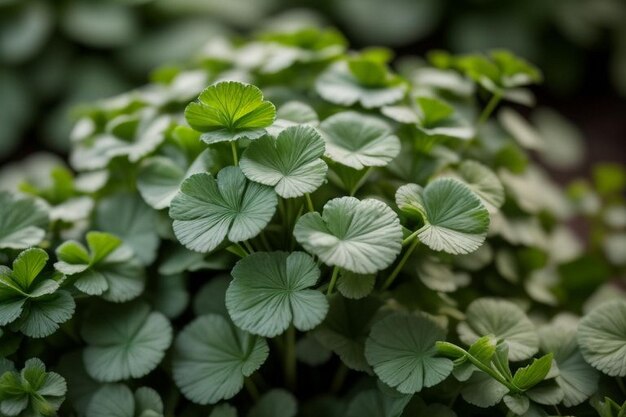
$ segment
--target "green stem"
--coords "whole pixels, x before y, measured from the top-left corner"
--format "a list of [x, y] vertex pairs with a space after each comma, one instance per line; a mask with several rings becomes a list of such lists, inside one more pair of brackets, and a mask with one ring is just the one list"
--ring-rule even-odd
[[260, 395], [258, 389], [255, 384], [251, 378], [252, 377], [248, 377], [244, 379], [244, 384], [248, 392], [255, 402], [259, 400], [260, 399]]
[[243, 243], [245, 247], [250, 254], [255, 252], [255, 251], [251, 244], [247, 241], [243, 241]]
[[314, 206], [309, 193], [306, 193], [305, 196], [307, 204], [308, 209], [310, 212], [314, 212], [315, 210]]
[[234, 165], [237, 166], [238, 166], [238, 155], [236, 141], [231, 141], [231, 148], [233, 159]]
[[292, 391], [295, 390], [297, 378], [296, 355], [296, 333], [295, 328], [292, 323], [287, 330], [286, 334], [286, 338], [285, 367], [285, 377], [287, 385]]
[[270, 250], [271, 252], [271, 246], [265, 234], [265, 231], [262, 231], [260, 235], [261, 242], [265, 250], [269, 252]]
[[172, 389], [169, 393], [166, 401], [165, 402], [165, 407], [163, 415], [166, 417], [175, 417], [175, 413], [180, 397], [180, 391], [177, 389]]
[[342, 361], [335, 374], [331, 383], [331, 392], [334, 394], [338, 393], [343, 385], [348, 373], [349, 369]]
[[333, 269], [331, 278], [327, 291], [327, 295], [333, 294], [332, 293], [332, 292], [335, 286], [338, 276], [339, 271], [339, 267], [335, 266]]
[[229, 246], [225, 249], [229, 252], [234, 254], [239, 257], [243, 258], [247, 256], [247, 252], [239, 245], [238, 244], [234, 244], [234, 245]]
[[419, 239], [415, 238], [414, 237], [413, 241], [406, 251], [401, 259], [394, 269], [385, 281], [382, 287], [382, 290], [386, 290], [393, 283], [397, 276], [399, 274], [412, 253], [420, 243]]
[[402, 246], [405, 246], [412, 242], [413, 240], [417, 238], [419, 231], [419, 230], [414, 232], [402, 241]]
[[244, 257], [249, 255], [250, 254], [241, 244], [237, 243], [235, 245], [237, 246], [241, 253], [242, 252], [244, 255]]
[[356, 193], [362, 186], [366, 181], [369, 176], [372, 172], [373, 171], [373, 167], [368, 167], [365, 172], [361, 178], [357, 183], [350, 193], [350, 196], [354, 196]]
[[479, 120], [478, 118], [477, 125], [479, 126], [485, 123], [488, 119], [499, 103], [502, 98], [502, 92], [498, 92], [493, 95], [480, 115]]

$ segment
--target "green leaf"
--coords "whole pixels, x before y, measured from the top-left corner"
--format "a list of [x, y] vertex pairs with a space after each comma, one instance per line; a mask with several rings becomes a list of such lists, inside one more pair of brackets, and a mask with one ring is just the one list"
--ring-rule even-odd
[[328, 362], [332, 356], [332, 352], [321, 344], [311, 333], [308, 333], [303, 337], [296, 341], [296, 356], [299, 361], [311, 366], [319, 366]]
[[471, 282], [471, 278], [469, 274], [462, 272], [456, 272], [448, 265], [440, 261], [433, 257], [426, 257], [419, 264], [417, 270], [419, 278], [425, 286], [434, 291], [447, 292], [455, 292], [458, 288], [466, 286]]
[[163, 403], [158, 393], [151, 388], [145, 387], [141, 387], [133, 393], [126, 385], [120, 384], [108, 384], [99, 389], [93, 396], [87, 409], [86, 417], [163, 417]]
[[121, 247], [121, 240], [114, 236], [106, 233], [92, 231], [87, 234], [86, 238], [89, 248], [89, 252], [81, 243], [74, 241], [66, 241], [55, 250], [59, 261], [54, 264], [55, 268], [66, 275], [71, 276], [74, 281], [74, 286], [86, 294], [102, 296], [105, 300], [115, 302], [125, 302], [137, 297], [143, 292], [145, 285], [145, 272], [142, 266], [136, 259], [132, 251], [126, 247]]
[[449, 358], [437, 357], [436, 341], [445, 340], [445, 332], [430, 318], [399, 313], [390, 315], [375, 323], [369, 337], [366, 342], [365, 353], [368, 362], [373, 368], [377, 376], [386, 384], [397, 389], [400, 393], [411, 394], [421, 391], [425, 387], [431, 387], [443, 381], [453, 370], [453, 363]]
[[528, 359], [538, 351], [539, 340], [533, 324], [519, 307], [507, 300], [488, 298], [482, 298], [472, 302], [466, 312], [466, 321], [459, 323], [457, 330], [462, 341], [469, 345], [473, 343], [483, 336], [492, 335], [498, 340], [502, 339], [508, 346], [508, 356], [510, 360], [517, 361]]
[[204, 132], [201, 136], [201, 140], [208, 144], [227, 141], [233, 141], [241, 138], [256, 139], [267, 133], [264, 128], [272, 124], [275, 118], [276, 110], [273, 104], [263, 100], [262, 92], [255, 86], [233, 81], [218, 83], [208, 87], [199, 95], [198, 101], [189, 104], [185, 110], [185, 117], [190, 126], [199, 131]]
[[248, 414], [248, 417], [295, 417], [297, 410], [297, 402], [293, 395], [289, 392], [282, 389], [273, 389], [262, 396], [260, 400], [254, 405]]
[[231, 272], [233, 279], [226, 294], [226, 304], [231, 318], [238, 327], [251, 333], [267, 337], [274, 337], [284, 332], [292, 322], [298, 330], [307, 331], [317, 326], [324, 318], [328, 310], [328, 303], [325, 296], [319, 290], [309, 289], [319, 281], [320, 272], [313, 259], [303, 252], [256, 252], [244, 258], [237, 263]]
[[538, 359], [535, 359], [528, 365], [517, 370], [514, 375], [513, 380], [513, 384], [523, 391], [527, 390], [538, 384], [540, 382], [544, 380], [552, 365], [553, 353], [549, 353]]
[[0, 249], [23, 249], [37, 245], [44, 239], [48, 222], [48, 215], [44, 208], [34, 200], [20, 197], [8, 192], [0, 191]]
[[72, 351], [63, 355], [55, 369], [66, 379], [68, 388], [67, 397], [68, 402], [78, 414], [82, 416], [86, 415], [86, 411], [92, 396], [101, 386], [101, 384], [93, 380], [87, 373], [83, 364], [82, 355], [82, 349]]
[[515, 394], [510, 394], [504, 396], [503, 400], [507, 407], [516, 415], [523, 415], [528, 411], [530, 404], [528, 397], [523, 395]]
[[236, 417], [238, 416], [237, 409], [234, 407], [228, 404], [220, 404], [212, 409], [211, 413], [208, 417]]
[[[372, 86], [363, 84], [350, 70], [346, 62], [339, 62], [332, 66], [318, 77], [315, 84], [315, 88], [318, 94], [325, 100], [332, 103], [348, 107], [359, 103], [367, 109], [379, 107], [397, 102], [404, 97], [406, 89], [404, 85], [396, 83], [386, 83], [382, 85]], [[379, 67], [379, 65], [373, 64], [359, 64], [358, 74], [362, 76], [364, 70], [369, 71], [373, 67]], [[361, 68], [366, 65], [368, 68]]]
[[239, 392], [243, 386], [244, 378], [249, 376], [265, 362], [269, 352], [267, 344], [263, 338], [251, 335], [233, 326], [223, 317], [219, 315], [209, 314], [197, 318], [184, 328], [176, 338], [173, 363], [173, 374], [176, 384], [188, 399], [199, 404], [214, 404], [221, 400], [231, 398]]
[[361, 299], [369, 295], [374, 288], [376, 280], [376, 274], [358, 274], [348, 271], [341, 271], [339, 277], [337, 284], [337, 289], [344, 297], [352, 299]]
[[506, 107], [499, 111], [498, 118], [501, 126], [515, 139], [520, 146], [526, 149], [538, 151], [542, 150], [543, 146], [543, 139], [540, 134], [526, 119], [513, 109]]
[[185, 309], [189, 302], [189, 293], [186, 287], [187, 282], [186, 275], [182, 274], [166, 275], [159, 274], [148, 282], [148, 287], [145, 294], [146, 299], [150, 302], [154, 309], [162, 313], [170, 319], [178, 317]]
[[380, 384], [378, 389], [368, 389], [360, 392], [351, 400], [346, 413], [346, 417], [397, 417], [401, 416], [403, 411], [407, 404], [411, 399], [411, 395], [402, 394], [384, 385]]
[[359, 300], [352, 300], [336, 295], [331, 298], [329, 311], [324, 321], [313, 332], [314, 337], [325, 347], [336, 353], [347, 367], [354, 370], [371, 372], [364, 353], [366, 339], [369, 334], [374, 319], [381, 306], [381, 302], [377, 298], [369, 297]]
[[484, 243], [490, 222], [489, 213], [481, 201], [466, 185], [459, 181], [451, 178], [440, 178], [433, 181], [423, 188], [415, 184], [407, 184], [400, 187], [396, 193], [396, 203], [401, 211], [414, 216], [419, 215], [425, 224], [418, 232], [418, 239], [432, 249], [457, 255], [470, 253], [475, 251]]
[[323, 184], [326, 178], [327, 164], [320, 158], [324, 155], [325, 146], [324, 141], [314, 128], [304, 125], [285, 128], [278, 136], [277, 139], [267, 136], [251, 143], [242, 156], [240, 163], [241, 170], [247, 178], [255, 182], [274, 187], [277, 194], [284, 198], [300, 197], [307, 193], [312, 193]]
[[96, 212], [95, 225], [97, 229], [114, 235], [122, 239], [123, 245], [127, 245], [144, 265], [149, 265], [155, 261], [160, 240], [155, 228], [156, 218], [156, 212], [142, 201], [138, 196], [129, 194], [115, 194], [99, 201]]
[[31, 358], [25, 362], [24, 367], [21, 372], [13, 371], [6, 372], [0, 376], [0, 412], [9, 416], [54, 416], [64, 400], [67, 389], [65, 379], [55, 372], [46, 372], [46, 365], [39, 358]]
[[401, 250], [402, 232], [397, 215], [385, 203], [373, 199], [359, 200], [353, 197], [344, 197], [330, 200], [324, 207], [322, 216], [316, 212], [306, 214], [300, 217], [294, 228], [294, 237], [309, 252], [317, 256], [327, 265], [338, 266], [352, 272], [364, 274], [377, 272], [389, 267]]
[[416, 100], [421, 111], [420, 124], [426, 127], [431, 127], [448, 118], [454, 113], [454, 108], [445, 102], [439, 99], [430, 97], [418, 97]]
[[326, 156], [339, 163], [358, 170], [368, 167], [379, 167], [388, 165], [400, 152], [400, 141], [385, 122], [375, 117], [364, 115], [351, 111], [336, 114], [326, 119], [321, 123], [320, 128], [323, 137], [326, 143]]
[[542, 352], [552, 352], [559, 372], [555, 380], [564, 393], [563, 404], [567, 407], [575, 406], [585, 401], [597, 391], [599, 377], [599, 373], [586, 362], [580, 352], [576, 337], [577, 333], [575, 328], [562, 325], [556, 322], [540, 328], [539, 333], [541, 348]]
[[478, 162], [471, 160], [467, 160], [461, 163], [457, 171], [461, 180], [467, 184], [470, 189], [480, 197], [486, 207], [492, 211], [499, 209], [505, 203], [505, 195], [504, 188], [496, 174], [484, 165]]
[[461, 394], [464, 400], [471, 404], [484, 408], [491, 407], [499, 403], [509, 391], [509, 389], [485, 373], [479, 372], [475, 372], [467, 382], [463, 386], [461, 390]]
[[619, 299], [600, 305], [583, 317], [579, 324], [577, 337], [581, 352], [585, 360], [595, 368], [610, 376], [622, 377], [626, 376], [626, 301]]
[[59, 281], [62, 277], [43, 270], [48, 260], [48, 255], [44, 250], [37, 248], [32, 248], [21, 252], [13, 262], [13, 270], [0, 265], [0, 327], [13, 323], [13, 328], [32, 338], [41, 338], [51, 335], [59, 328], [59, 324], [66, 322], [72, 317], [75, 309], [75, 303], [72, 297], [65, 291], [59, 290]]
[[265, 228], [273, 216], [277, 205], [277, 196], [271, 188], [247, 181], [240, 169], [236, 167], [226, 167], [219, 172], [216, 180], [208, 173], [192, 175], [184, 181], [178, 194], [172, 201], [169, 213], [173, 220], [173, 228], [177, 238], [188, 249], [200, 252], [208, 252], [218, 247], [226, 237], [233, 242], [239, 242], [253, 238]]
[[228, 318], [229, 317], [225, 302], [227, 290], [231, 281], [231, 277], [227, 275], [218, 275], [202, 286], [195, 296], [193, 304], [193, 311], [198, 316], [208, 314], [218, 314]]
[[319, 123], [319, 119], [317, 114], [314, 109], [307, 104], [299, 101], [289, 101], [277, 109], [277, 118], [273, 124], [266, 129], [271, 136], [276, 137], [284, 130], [289, 127], [303, 124], [313, 127], [317, 126]]
[[161, 156], [157, 156], [144, 160], [139, 169], [137, 181], [137, 187], [143, 199], [153, 208], [159, 210], [169, 207], [172, 200], [176, 195], [183, 181], [190, 176], [194, 174], [207, 171], [208, 167], [212, 165], [211, 155], [208, 150], [199, 155], [189, 166], [182, 165], [173, 159]]
[[130, 378], [140, 378], [154, 370], [161, 361], [172, 340], [172, 328], [167, 318], [158, 312], [151, 312], [149, 306], [143, 303], [133, 303], [116, 306], [113, 310], [109, 304], [93, 309], [83, 323], [81, 334], [87, 345], [83, 352], [83, 359], [88, 374], [93, 378], [102, 382], [114, 382]]

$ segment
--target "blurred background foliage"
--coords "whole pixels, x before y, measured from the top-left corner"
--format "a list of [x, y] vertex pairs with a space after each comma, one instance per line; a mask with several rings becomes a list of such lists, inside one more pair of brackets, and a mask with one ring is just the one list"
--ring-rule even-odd
[[397, 56], [420, 55], [431, 49], [447, 49], [454, 53], [472, 52], [505, 47], [533, 62], [544, 70], [545, 83], [538, 91], [539, 102], [550, 105], [577, 123], [590, 144], [587, 163], [601, 159], [625, 163], [626, 111], [626, 0], [267, 0], [0, 0], [0, 160], [14, 159], [42, 148], [63, 154], [67, 150], [76, 106], [96, 99], [115, 95], [147, 81], [149, 72], [160, 65], [186, 61], [208, 41], [221, 35], [231, 36], [275, 25], [294, 25], [302, 21], [334, 25], [345, 32], [354, 48], [372, 45], [389, 46], [397, 52]]

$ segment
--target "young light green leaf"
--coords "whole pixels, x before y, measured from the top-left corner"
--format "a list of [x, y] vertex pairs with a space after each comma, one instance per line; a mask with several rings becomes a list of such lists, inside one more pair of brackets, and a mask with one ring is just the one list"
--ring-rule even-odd
[[241, 169], [247, 178], [255, 182], [274, 187], [277, 194], [284, 198], [300, 197], [307, 193], [311, 193], [324, 183], [326, 178], [327, 164], [321, 159], [325, 149], [324, 141], [314, 128], [302, 125], [289, 127], [282, 131], [276, 139], [267, 136], [251, 143], [242, 156], [240, 163]]
[[400, 393], [411, 394], [421, 391], [425, 387], [431, 387], [443, 381], [453, 370], [453, 363], [449, 358], [437, 357], [438, 351], [435, 342], [445, 339], [445, 332], [430, 318], [399, 313], [390, 315], [375, 323], [366, 342], [365, 353], [368, 362], [382, 382], [397, 389]]
[[490, 221], [489, 214], [479, 198], [463, 183], [452, 178], [439, 178], [430, 183], [423, 189], [415, 184], [407, 184], [399, 188], [396, 193], [396, 203], [402, 211], [414, 216], [419, 215], [425, 224], [418, 232], [418, 239], [432, 249], [453, 254], [465, 254], [473, 252], [479, 248], [485, 240]]
[[161, 399], [158, 393], [151, 388], [145, 387], [141, 387], [136, 390], [134, 394], [126, 385], [120, 384], [108, 384], [99, 389], [92, 397], [87, 409], [86, 417], [163, 417], [164, 407]]
[[0, 414], [10, 416], [55, 416], [64, 400], [67, 389], [65, 379], [55, 372], [46, 372], [46, 365], [39, 358], [31, 358], [25, 362], [24, 367], [21, 372], [13, 371], [6, 372], [0, 376]]
[[369, 295], [374, 288], [376, 280], [376, 274], [358, 274], [348, 271], [341, 271], [339, 277], [337, 287], [338, 291], [345, 297], [351, 299], [361, 299]]
[[595, 368], [610, 376], [622, 377], [626, 376], [626, 300], [619, 299], [601, 305], [593, 310], [580, 321], [577, 337], [581, 352], [585, 360]]
[[274, 337], [284, 332], [292, 322], [298, 330], [306, 331], [316, 327], [324, 318], [328, 310], [328, 303], [325, 296], [320, 291], [309, 288], [316, 284], [320, 276], [320, 272], [313, 259], [303, 252], [256, 252], [244, 258], [237, 263], [231, 272], [233, 279], [226, 294], [226, 304], [231, 318], [238, 327], [251, 333], [267, 337]]
[[559, 372], [555, 380], [564, 393], [563, 403], [567, 408], [580, 404], [596, 392], [598, 385], [599, 373], [586, 362], [580, 352], [576, 338], [576, 327], [568, 327], [555, 323], [540, 328], [539, 333], [541, 348], [542, 352], [552, 352]]
[[256, 86], [233, 81], [215, 83], [207, 88], [198, 96], [198, 101], [190, 103], [185, 110], [185, 117], [190, 126], [203, 133], [200, 138], [207, 144], [228, 141], [233, 141], [241, 138], [256, 139], [267, 133], [264, 128], [272, 124], [276, 114], [276, 110], [273, 104], [263, 100], [262, 92]]
[[552, 365], [553, 353], [549, 353], [538, 359], [535, 359], [528, 365], [517, 370], [513, 377], [513, 384], [521, 390], [527, 390], [538, 384], [540, 382], [544, 380]]
[[508, 356], [510, 360], [517, 361], [528, 359], [538, 351], [539, 340], [533, 324], [519, 307], [507, 300], [488, 298], [482, 298], [474, 301], [470, 304], [466, 312], [466, 321], [459, 323], [457, 330], [462, 341], [470, 345], [477, 341], [481, 336], [492, 335], [498, 340], [502, 339], [508, 346]]
[[189, 249], [200, 252], [209, 252], [216, 248], [227, 238], [234, 243], [253, 238], [261, 232], [273, 217], [277, 203], [277, 197], [273, 190], [266, 186], [247, 181], [240, 169], [236, 167], [226, 167], [218, 173], [217, 180], [207, 173], [195, 174], [184, 181], [178, 194], [172, 201], [169, 212], [170, 216], [174, 220], [173, 229], [180, 242]]
[[326, 143], [326, 156], [339, 163], [358, 170], [368, 167], [379, 167], [388, 165], [400, 152], [400, 141], [392, 132], [390, 128], [384, 121], [372, 116], [367, 116], [350, 111], [336, 114], [326, 119], [321, 123], [320, 128], [323, 137]]
[[297, 401], [291, 393], [285, 390], [279, 389], [273, 389], [262, 396], [260, 399], [249, 412], [247, 417], [295, 417], [297, 410]]
[[13, 262], [13, 270], [0, 265], [0, 327], [13, 323], [13, 328], [20, 331], [29, 337], [38, 338], [49, 336], [59, 328], [59, 324], [64, 323], [72, 317], [75, 309], [75, 303], [72, 297], [65, 291], [59, 289], [59, 280], [63, 277], [48, 273], [43, 270], [48, 260], [48, 255], [44, 250], [37, 248], [32, 248], [21, 252]]
[[324, 207], [322, 216], [316, 212], [306, 214], [300, 217], [294, 229], [294, 235], [297, 241], [309, 252], [318, 256], [325, 264], [338, 266], [352, 272], [364, 274], [373, 273], [386, 268], [392, 263], [401, 250], [402, 232], [398, 217], [387, 205], [380, 201], [371, 199], [359, 200], [353, 197], [344, 197], [331, 200]]
[[381, 306], [381, 302], [377, 298], [369, 297], [358, 300], [352, 300], [336, 295], [330, 299], [330, 307], [326, 319], [313, 332], [313, 336], [325, 347], [336, 353], [347, 367], [359, 371], [364, 371], [372, 373], [364, 355], [365, 341], [369, 333], [374, 319]]
[[390, 83], [382, 82], [375, 86], [367, 85], [363, 84], [350, 70], [346, 62], [339, 62], [328, 69], [317, 78], [315, 85], [316, 91], [323, 99], [332, 103], [344, 106], [351, 106], [358, 102], [365, 108], [375, 108], [391, 104], [400, 100], [405, 94], [406, 89], [404, 85], [397, 83]]
[[105, 300], [115, 302], [123, 302], [128, 301], [138, 296], [143, 292], [145, 285], [145, 272], [142, 266], [136, 259], [132, 251], [126, 247], [121, 247], [121, 240], [111, 234], [94, 231], [87, 233], [86, 239], [89, 247], [89, 252], [81, 243], [74, 241], [66, 241], [55, 250], [59, 261], [53, 265], [56, 269], [66, 275], [72, 277], [75, 287], [86, 294], [102, 296]]
[[140, 166], [137, 181], [137, 188], [144, 200], [153, 208], [159, 210], [169, 207], [172, 200], [176, 195], [183, 181], [191, 175], [202, 172], [206, 172], [208, 168], [212, 163], [209, 151], [207, 150], [199, 155], [190, 165], [182, 164], [175, 160], [162, 156], [156, 156], [145, 160]]
[[98, 230], [112, 234], [120, 238], [123, 242], [122, 246], [127, 245], [144, 265], [149, 265], [155, 260], [160, 240], [155, 227], [156, 219], [156, 212], [142, 201], [138, 196], [129, 194], [115, 194], [99, 201], [95, 219], [95, 226]]
[[21, 197], [6, 191], [0, 191], [0, 249], [23, 249], [37, 245], [44, 239], [48, 222], [48, 214], [44, 208], [34, 200]]
[[198, 404], [214, 404], [221, 400], [232, 398], [243, 388], [244, 378], [249, 376], [261, 366], [268, 356], [268, 346], [264, 339], [245, 332], [231, 325], [226, 318], [219, 315], [210, 314], [200, 316], [183, 329], [176, 339], [173, 364], [173, 376], [177, 385], [188, 399]]
[[161, 361], [172, 340], [172, 328], [167, 318], [160, 313], [151, 311], [147, 304], [141, 303], [133, 303], [116, 306], [113, 310], [110, 306], [104, 305], [91, 311], [88, 319], [83, 322], [81, 334], [87, 345], [83, 352], [83, 360], [88, 374], [93, 378], [102, 382], [115, 382], [130, 378], [140, 378], [154, 370]]

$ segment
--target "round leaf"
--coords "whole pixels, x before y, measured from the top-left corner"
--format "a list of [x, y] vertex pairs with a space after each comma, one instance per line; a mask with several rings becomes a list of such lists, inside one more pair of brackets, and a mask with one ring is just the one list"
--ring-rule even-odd
[[318, 282], [320, 272], [313, 259], [303, 252], [274, 252], [270, 253], [256, 252], [238, 262], [231, 272], [233, 279], [226, 294], [226, 305], [233, 322], [243, 330], [266, 337], [274, 337], [284, 332], [292, 322], [298, 330], [305, 331], [312, 329], [324, 319], [328, 310], [328, 303], [325, 296], [319, 290], [309, 289]]
[[586, 361], [595, 368], [610, 376], [621, 377], [626, 376], [626, 300], [618, 299], [601, 305], [593, 310], [582, 319], [578, 327], [578, 342], [582, 354]]
[[316, 255], [326, 264], [338, 266], [352, 272], [364, 274], [373, 273], [386, 268], [392, 263], [401, 250], [402, 244], [402, 231], [397, 214], [381, 201], [370, 199], [360, 201], [353, 197], [344, 197], [331, 200], [324, 207], [322, 216], [316, 212], [306, 214], [300, 217], [294, 229], [294, 235], [299, 243], [309, 252]]
[[38, 204], [33, 200], [19, 197], [9, 192], [2, 191], [0, 194], [0, 249], [24, 249], [39, 244], [43, 239], [45, 235], [48, 222], [48, 215], [44, 208]]
[[511, 302], [505, 300], [488, 298], [483, 298], [474, 301], [470, 304], [466, 312], [466, 321], [459, 323], [457, 329], [460, 339], [465, 343], [470, 345], [483, 336], [492, 335], [497, 339], [502, 339], [507, 343], [509, 350], [508, 356], [510, 360], [515, 361], [525, 360], [531, 357], [538, 351], [539, 339], [533, 324], [519, 307]]
[[423, 189], [415, 184], [408, 184], [399, 188], [396, 193], [396, 202], [400, 210], [409, 214], [421, 216], [425, 224], [418, 232], [418, 239], [433, 250], [456, 254], [467, 254], [475, 251], [484, 243], [490, 222], [489, 213], [480, 200], [466, 185], [459, 181], [451, 178], [439, 178], [430, 183]]
[[232, 398], [243, 388], [244, 377], [249, 376], [263, 364], [267, 357], [269, 352], [267, 344], [263, 338], [251, 335], [233, 326], [223, 317], [219, 315], [209, 314], [197, 318], [182, 331], [176, 339], [173, 366], [173, 376], [177, 385], [188, 399], [199, 404], [214, 404], [221, 400]]
[[268, 136], [251, 143], [242, 156], [240, 167], [246, 177], [255, 182], [274, 187], [278, 195], [285, 198], [300, 197], [307, 193], [311, 193], [321, 186], [326, 179], [327, 164], [321, 159], [325, 149], [324, 141], [314, 128], [305, 125], [288, 127], [279, 134], [276, 140]]
[[324, 120], [320, 126], [326, 145], [326, 156], [339, 163], [358, 170], [368, 167], [379, 167], [388, 165], [400, 152], [400, 141], [392, 132], [389, 126], [383, 121], [375, 117], [364, 115], [351, 111], [336, 114]]
[[227, 141], [233, 141], [241, 138], [256, 139], [265, 134], [265, 128], [273, 123], [276, 114], [276, 110], [273, 104], [267, 101], [263, 101], [263, 94], [257, 87], [239, 82], [229, 81], [218, 83], [208, 87], [200, 94], [198, 101], [189, 104], [185, 110], [185, 116], [190, 126], [204, 134], [200, 138], [208, 144]]
[[462, 162], [458, 169], [458, 173], [462, 179], [469, 187], [473, 191], [480, 197], [485, 204], [487, 208], [496, 209], [500, 208], [504, 204], [505, 198], [504, 189], [498, 177], [487, 167], [476, 161], [469, 160]]
[[263, 230], [274, 215], [277, 203], [277, 197], [273, 190], [269, 187], [247, 181], [240, 169], [236, 167], [226, 167], [218, 173], [217, 180], [207, 173], [194, 174], [183, 182], [180, 191], [172, 201], [169, 213], [172, 219], [174, 232], [179, 241], [190, 250], [201, 252], [209, 252], [221, 244], [227, 236], [231, 242], [239, 242], [253, 238]]
[[445, 331], [438, 326], [434, 321], [424, 316], [417, 316], [405, 314], [393, 314], [375, 323], [365, 345], [365, 355], [369, 364], [373, 367], [374, 371], [381, 381], [405, 394], [412, 394], [420, 391], [425, 387], [431, 387], [443, 381], [453, 370], [453, 362], [449, 359], [437, 356], [437, 349], [435, 343], [445, 339]]
[[145, 303], [120, 305], [111, 310], [110, 306], [94, 310], [84, 323], [81, 332], [83, 338], [88, 345], [83, 352], [83, 358], [86, 369], [90, 376], [101, 382], [113, 382], [131, 378], [139, 378], [146, 375], [156, 368], [163, 358], [166, 350], [171, 345], [172, 335], [172, 329], [168, 320], [160, 313], [151, 311]]

